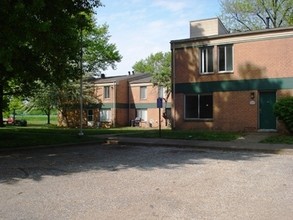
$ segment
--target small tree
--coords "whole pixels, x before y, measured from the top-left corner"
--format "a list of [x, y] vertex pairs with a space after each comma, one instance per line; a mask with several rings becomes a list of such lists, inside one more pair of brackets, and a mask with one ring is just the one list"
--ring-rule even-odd
[[280, 120], [284, 123], [289, 132], [293, 133], [293, 97], [291, 96], [287, 96], [289, 97], [280, 98], [276, 103], [274, 106], [274, 112], [276, 116]]
[[50, 124], [51, 122], [50, 118], [51, 114], [51, 111], [56, 107], [57, 97], [57, 89], [56, 85], [52, 84], [53, 85], [46, 85], [48, 86], [42, 85], [34, 94], [34, 96], [30, 97], [26, 106], [26, 110], [29, 111], [33, 110], [34, 109], [38, 109], [45, 113], [47, 117], [47, 124]]

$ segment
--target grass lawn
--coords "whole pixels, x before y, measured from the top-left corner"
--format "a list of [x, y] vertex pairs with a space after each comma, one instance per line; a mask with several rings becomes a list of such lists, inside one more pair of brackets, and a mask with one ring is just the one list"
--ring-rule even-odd
[[75, 129], [46, 128], [34, 127], [36, 128], [26, 127], [20, 127], [8, 126], [10, 127], [0, 128], [0, 148], [19, 147], [35, 146], [42, 145], [42, 146], [47, 145], [65, 144], [78, 143], [83, 143], [91, 141], [99, 142], [103, 141], [101, 139], [91, 136], [86, 135], [82, 136], [78, 136], [78, 131]]
[[[66, 144], [91, 142], [95, 142], [99, 143], [103, 142], [103, 138], [97, 136], [99, 135], [108, 134], [129, 136], [130, 137], [154, 138], [181, 139], [199, 140], [222, 141], [229, 141], [234, 140], [242, 136], [244, 134], [233, 132], [205, 131], [197, 131], [193, 130], [187, 131], [181, 131], [166, 129], [162, 129], [160, 136], [158, 129], [146, 129], [134, 127], [103, 129], [93, 128], [83, 129], [84, 136], [78, 136], [79, 128], [72, 129], [66, 128], [61, 128], [54, 125], [46, 125], [46, 117], [32, 116], [25, 118], [17, 118], [20, 119], [25, 119], [29, 122], [27, 127], [7, 126], [0, 129], [0, 148], [19, 147], [46, 145]], [[278, 135], [274, 135], [261, 142], [266, 143], [278, 143], [293, 144], [293, 136]]]
[[[0, 128], [0, 148], [19, 147], [46, 145], [66, 144], [91, 142], [95, 142], [99, 143], [103, 142], [103, 138], [96, 136], [106, 134], [123, 135], [132, 137], [155, 138], [159, 138], [159, 131], [152, 129], [146, 129], [131, 127], [120, 128], [104, 129], [83, 129], [84, 136], [78, 136], [79, 128], [74, 129], [62, 128], [51, 125], [28, 125], [27, 127], [7, 126], [3, 128]], [[206, 140], [227, 141], [235, 139], [240, 136], [236, 133], [227, 132], [187, 131], [173, 131], [169, 129], [161, 130], [161, 138], [185, 139]]]
[[271, 136], [260, 142], [262, 143], [279, 144], [293, 144], [293, 135], [275, 135]]

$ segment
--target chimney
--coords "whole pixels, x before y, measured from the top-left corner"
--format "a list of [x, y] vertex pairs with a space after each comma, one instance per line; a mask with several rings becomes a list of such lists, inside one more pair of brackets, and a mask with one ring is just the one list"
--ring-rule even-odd
[[105, 79], [105, 74], [101, 74], [101, 78], [104, 79]]
[[266, 17], [266, 29], [269, 29], [270, 27], [270, 17]]
[[132, 72], [128, 71], [128, 75], [131, 75], [131, 73]]
[[136, 74], [134, 73], [136, 72], [132, 71], [132, 75]]

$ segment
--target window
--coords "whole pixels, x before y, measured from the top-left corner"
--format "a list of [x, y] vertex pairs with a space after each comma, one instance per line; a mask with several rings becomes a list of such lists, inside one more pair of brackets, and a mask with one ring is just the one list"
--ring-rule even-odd
[[91, 122], [94, 121], [94, 116], [93, 111], [94, 110], [91, 109], [87, 110], [87, 121]]
[[212, 94], [199, 94], [197, 95], [186, 95], [185, 98], [185, 118], [188, 119], [209, 119], [213, 118], [213, 98]]
[[105, 99], [110, 98], [110, 86], [104, 86], [104, 97]]
[[201, 73], [209, 73], [213, 72], [213, 47], [203, 47], [205, 48], [201, 48]]
[[223, 46], [219, 46], [218, 50], [219, 66], [219, 72], [224, 71], [233, 71], [233, 49], [232, 45], [225, 45]]
[[140, 99], [146, 99], [147, 97], [147, 87], [145, 86], [141, 86], [140, 89]]
[[147, 121], [147, 109], [137, 109], [137, 117], [140, 117], [142, 121]]
[[103, 109], [101, 110], [100, 111], [100, 120], [101, 122], [106, 121], [111, 121], [111, 109]]

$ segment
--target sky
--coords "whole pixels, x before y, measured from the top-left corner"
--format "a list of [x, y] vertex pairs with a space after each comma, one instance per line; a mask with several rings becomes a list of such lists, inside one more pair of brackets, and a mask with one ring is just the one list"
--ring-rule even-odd
[[153, 53], [170, 51], [170, 41], [175, 40], [189, 38], [189, 21], [212, 18], [219, 16], [220, 12], [220, 7], [219, 0], [126, 0], [100, 0], [104, 6], [96, 9], [96, 16], [97, 24], [102, 24], [106, 23], [109, 27], [110, 43], [114, 43], [122, 56], [122, 61], [117, 63], [115, 71], [110, 67], [103, 72], [106, 76], [127, 75], [128, 71], [132, 71], [132, 67], [136, 62], [146, 58]]

